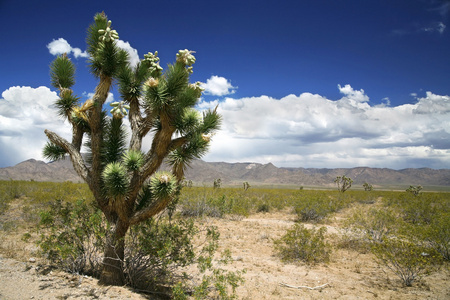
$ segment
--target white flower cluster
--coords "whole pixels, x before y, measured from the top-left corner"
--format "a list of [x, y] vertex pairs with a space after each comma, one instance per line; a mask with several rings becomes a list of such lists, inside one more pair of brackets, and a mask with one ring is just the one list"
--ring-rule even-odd
[[111, 30], [111, 25], [112, 21], [110, 19], [107, 24], [107, 28], [98, 30], [98, 33], [102, 35], [98, 39], [102, 42], [106, 42], [113, 41], [119, 39], [119, 36], [116, 30]]
[[188, 73], [192, 73], [192, 65], [195, 63], [196, 59], [194, 55], [191, 54], [196, 52], [187, 49], [183, 49], [185, 50], [179, 50], [179, 51], [176, 55], [176, 61], [182, 63], [187, 66], [190, 66], [186, 69], [190, 72]]
[[121, 102], [114, 102], [109, 105], [113, 107], [110, 111], [114, 118], [122, 118], [128, 114], [127, 109], [130, 109], [130, 106], [125, 104], [122, 100]]
[[150, 65], [150, 70], [152, 73], [156, 71], [156, 72], [160, 73], [163, 69], [159, 64], [160, 57], [157, 57], [158, 53], [158, 51], [155, 51], [155, 53], [148, 52], [148, 53], [144, 55], [144, 57], [143, 61], [145, 61], [149, 63]]

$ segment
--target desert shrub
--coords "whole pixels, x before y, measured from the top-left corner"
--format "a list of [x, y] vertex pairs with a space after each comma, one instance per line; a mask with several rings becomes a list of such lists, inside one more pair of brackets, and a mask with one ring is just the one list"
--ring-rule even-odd
[[318, 196], [319, 197], [312, 197], [304, 198], [295, 205], [294, 209], [298, 217], [299, 221], [306, 222], [310, 221], [317, 222], [321, 220], [327, 216], [333, 209], [328, 205], [329, 201], [328, 201], [322, 197]]
[[0, 194], [0, 215], [7, 211], [9, 207], [9, 202], [10, 204], [11, 199], [6, 196], [7, 195]]
[[187, 217], [202, 217], [204, 216], [217, 217], [219, 218], [223, 216], [223, 211], [222, 211], [216, 207], [215, 207], [206, 201], [184, 201], [180, 206], [180, 211], [182, 216]]
[[198, 231], [191, 219], [182, 219], [175, 222], [158, 221], [154, 219], [150, 219], [137, 226], [132, 227], [126, 249], [128, 255], [126, 255], [125, 268], [129, 285], [153, 290], [159, 286], [169, 283], [177, 279], [175, 275], [175, 270], [179, 268], [193, 263], [195, 258], [194, 246], [191, 242]]
[[328, 262], [331, 254], [331, 245], [326, 242], [325, 238], [326, 228], [322, 227], [318, 229], [308, 229], [302, 224], [296, 224], [279, 239], [274, 241], [275, 250], [283, 261], [301, 261], [310, 264], [322, 262]]
[[352, 200], [351, 196], [341, 193], [338, 195], [323, 192], [321, 193], [310, 194], [301, 198], [296, 202], [294, 206], [294, 210], [298, 217], [298, 220], [304, 222], [318, 222], [322, 220], [327, 217], [330, 213], [336, 212], [345, 207], [347, 207]]
[[221, 218], [228, 214], [247, 216], [249, 212], [252, 204], [247, 195], [248, 191], [246, 192], [237, 189], [223, 188], [213, 190], [206, 188], [191, 188], [182, 192], [179, 204], [180, 212], [182, 216], [193, 217], [200, 217], [205, 216]]
[[437, 193], [423, 193], [419, 196], [415, 196], [409, 193], [405, 193], [398, 196], [397, 200], [393, 205], [397, 210], [401, 212], [402, 218], [407, 222], [417, 225], [426, 225], [431, 224], [432, 220], [438, 215], [442, 213], [449, 212], [449, 205], [448, 194], [446, 198], [445, 195]]
[[415, 225], [411, 226], [408, 233], [412, 235], [425, 243], [434, 250], [441, 255], [444, 260], [449, 261], [450, 259], [450, 213], [442, 213], [436, 215], [433, 219], [429, 225], [421, 225], [419, 226]]
[[430, 226], [427, 230], [428, 231], [424, 240], [431, 244], [430, 246], [440, 253], [445, 260], [450, 261], [450, 213], [445, 213], [447, 214], [442, 214], [433, 219], [433, 221]]
[[50, 208], [41, 212], [39, 225], [41, 233], [41, 237], [38, 243], [46, 257], [60, 268], [68, 272], [97, 275], [100, 270], [100, 259], [99, 254], [106, 231], [103, 225], [103, 220], [100, 211], [89, 205], [83, 200], [79, 200], [74, 204], [57, 200], [51, 203]]
[[393, 210], [388, 208], [380, 209], [371, 208], [370, 210], [362, 209], [356, 210], [352, 215], [346, 222], [346, 226], [351, 228], [357, 232], [361, 233], [369, 239], [369, 240], [377, 242], [382, 242], [388, 235], [398, 231], [400, 226], [397, 214]]
[[373, 243], [371, 249], [372, 253], [375, 255], [377, 263], [389, 269], [400, 278], [404, 285], [411, 286], [413, 282], [436, 269], [436, 265], [439, 264], [439, 255], [434, 250], [414, 241], [410, 241], [405, 237], [393, 237], [378, 243]]
[[213, 268], [212, 261], [212, 256], [218, 247], [218, 243], [212, 243], [202, 248], [200, 256], [198, 260], [198, 269], [202, 275], [200, 283], [195, 286], [192, 290], [192, 294], [195, 300], [210, 299], [237, 299], [236, 291], [237, 287], [244, 282], [242, 275], [246, 270], [233, 272], [229, 271], [221, 267], [228, 264], [232, 261], [231, 254], [228, 250], [224, 251], [221, 255], [221, 257], [217, 262], [217, 266]]
[[256, 212], [262, 212], [266, 213], [264, 212], [268, 212], [270, 211], [270, 207], [269, 204], [265, 203], [260, 203], [257, 208]]
[[[172, 293], [170, 289], [174, 285], [174, 294], [180, 296], [186, 293], [196, 294], [197, 289], [203, 295], [207, 295], [217, 292], [225, 299], [234, 297], [236, 288], [242, 280], [239, 271], [231, 272], [212, 264], [218, 248], [219, 235], [215, 227], [208, 227], [200, 230], [191, 219], [178, 218], [170, 220], [164, 216], [157, 219], [152, 218], [130, 229], [130, 234], [126, 240], [124, 270], [127, 285], [152, 293], [164, 294], [168, 295]], [[44, 255], [56, 266], [71, 273], [86, 274], [96, 276], [100, 275], [102, 260], [102, 253], [106, 236], [106, 232], [109, 228], [102, 215], [90, 202], [79, 200], [73, 204], [58, 200], [51, 203], [50, 208], [40, 213], [40, 226], [41, 237], [38, 242]], [[193, 281], [191, 277], [181, 272], [183, 268], [192, 265], [198, 265], [200, 272], [203, 276], [200, 281], [191, 286], [186, 283]], [[198, 248], [194, 247], [194, 240], [198, 239], [199, 234], [205, 238]], [[222, 259], [221, 264], [227, 263], [231, 260]], [[176, 286], [175, 282], [182, 282]]]

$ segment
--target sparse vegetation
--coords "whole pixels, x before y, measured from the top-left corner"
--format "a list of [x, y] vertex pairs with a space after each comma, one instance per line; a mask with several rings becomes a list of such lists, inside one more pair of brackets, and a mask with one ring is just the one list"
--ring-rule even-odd
[[275, 240], [274, 243], [275, 250], [283, 261], [300, 261], [309, 264], [324, 262], [328, 262], [330, 257], [332, 247], [325, 239], [326, 227], [321, 227], [318, 229], [308, 229], [302, 224], [295, 224], [291, 229], [287, 230], [286, 234], [279, 239]]
[[[245, 274], [234, 266], [227, 266], [222, 263], [233, 261], [248, 265], [253, 262], [244, 255], [232, 258], [226, 251], [221, 259], [218, 254], [221, 249], [217, 233], [222, 228], [210, 227], [210, 223], [221, 224], [225, 238], [237, 245], [244, 245], [249, 238], [245, 233], [251, 222], [243, 222], [233, 216], [249, 216], [249, 220], [260, 220], [265, 221], [253, 233], [259, 246], [270, 247], [279, 257], [278, 272], [293, 262], [304, 264], [311, 268], [319, 268], [322, 262], [328, 261], [327, 270], [333, 271], [336, 264], [342, 267], [345, 261], [349, 270], [378, 282], [375, 291], [379, 296], [394, 285], [396, 290], [395, 295], [401, 298], [405, 290], [398, 287], [398, 281], [405, 286], [412, 285], [415, 290], [427, 291], [430, 281], [426, 276], [434, 274], [433, 280], [447, 276], [449, 251], [449, 220], [450, 198], [448, 193], [433, 193], [423, 192], [417, 197], [410, 193], [382, 191], [365, 192], [361, 190], [347, 192], [289, 189], [267, 189], [253, 188], [246, 191], [241, 187], [230, 188], [194, 187], [182, 189], [177, 208], [170, 219], [167, 213], [131, 228], [126, 243], [127, 260], [123, 261], [126, 285], [169, 295], [176, 299], [215, 297], [223, 299], [236, 296]], [[28, 244], [40, 240], [42, 253], [53, 265], [68, 271], [94, 275], [100, 273], [101, 251], [107, 222], [94, 206], [95, 202], [86, 184], [4, 181], [0, 183], [0, 190], [8, 204], [4, 214], [14, 210], [14, 218], [0, 218], [1, 234], [9, 236], [17, 234], [17, 242]], [[320, 220], [303, 220], [314, 224], [292, 223], [301, 220], [296, 208], [309, 207], [325, 212]], [[7, 241], [0, 248], [4, 256], [19, 256], [13, 242]], [[347, 229], [346, 235], [326, 235], [325, 228], [317, 222], [336, 228]], [[273, 216], [283, 216], [287, 218], [272, 226]], [[256, 267], [263, 272], [269, 272], [267, 265], [258, 262]], [[238, 232], [227, 231], [232, 224], [240, 228]], [[31, 228], [37, 228], [37, 222], [41, 222], [39, 235]], [[203, 213], [186, 214], [188, 210], [200, 212], [203, 204]], [[195, 277], [182, 275], [185, 270], [191, 275], [196, 269]], [[94, 236], [101, 236], [97, 243], [92, 242]], [[268, 214], [251, 215], [268, 210]], [[373, 272], [380, 269], [375, 263], [382, 267], [383, 272]], [[41, 218], [37, 218], [38, 211], [42, 211]]]
[[435, 269], [438, 262], [437, 254], [433, 250], [415, 242], [410, 241], [404, 237], [399, 236], [386, 239], [381, 242], [374, 242], [371, 248], [376, 258], [378, 263], [394, 272], [401, 280], [405, 286], [411, 286], [413, 282], [420, 278], [424, 275], [428, 274]]

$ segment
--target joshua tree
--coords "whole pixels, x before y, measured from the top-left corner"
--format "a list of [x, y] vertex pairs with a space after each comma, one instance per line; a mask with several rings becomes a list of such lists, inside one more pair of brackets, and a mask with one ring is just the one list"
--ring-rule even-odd
[[[159, 65], [157, 53], [149, 53], [135, 66], [128, 65], [127, 54], [117, 46], [118, 33], [111, 28], [111, 22], [103, 12], [95, 15], [93, 24], [88, 28], [87, 47], [91, 72], [98, 80], [93, 97], [80, 106], [79, 100], [71, 89], [75, 82], [75, 66], [66, 55], [59, 56], [50, 64], [51, 83], [60, 92], [56, 104], [60, 115], [68, 120], [72, 128], [72, 141], [68, 141], [49, 130], [44, 130], [49, 140], [44, 149], [44, 156], [53, 161], [69, 156], [78, 175], [86, 182], [93, 194], [96, 204], [100, 208], [109, 224], [100, 283], [110, 285], [124, 285], [123, 263], [124, 259], [125, 237], [129, 228], [162, 212], [178, 195], [186, 166], [193, 159], [202, 157], [207, 151], [211, 135], [220, 127], [220, 117], [215, 109], [200, 114], [194, 108], [202, 92], [199, 83], [190, 84], [189, 79], [195, 59], [192, 51], [180, 50], [176, 57], [176, 62], [168, 66], [165, 72]], [[112, 103], [111, 117], [104, 106], [108, 93], [116, 81], [123, 101]], [[126, 133], [123, 120], [128, 115], [131, 130], [129, 147], [126, 147]], [[148, 151], [142, 152], [142, 139], [151, 132], [152, 144]], [[158, 172], [165, 158], [170, 165], [171, 172]], [[88, 156], [85, 161], [80, 152], [83, 142], [88, 150]]]
[[344, 192], [349, 189], [352, 185], [353, 181], [352, 179], [344, 175], [342, 176], [337, 176], [335, 180], [334, 181], [337, 185], [338, 186], [338, 190], [343, 193]]
[[250, 184], [248, 182], [244, 182], [243, 185], [244, 190], [246, 191], [250, 188]]
[[410, 185], [410, 186], [406, 191], [414, 195], [415, 196], [419, 196], [423, 188], [422, 186], [418, 185], [419, 186], [414, 186]]
[[221, 185], [222, 182], [220, 178], [219, 179], [215, 179], [213, 183], [213, 187], [214, 189], [218, 189], [222, 186]]
[[373, 191], [373, 185], [366, 182], [363, 184], [363, 187], [366, 192], [367, 191]]

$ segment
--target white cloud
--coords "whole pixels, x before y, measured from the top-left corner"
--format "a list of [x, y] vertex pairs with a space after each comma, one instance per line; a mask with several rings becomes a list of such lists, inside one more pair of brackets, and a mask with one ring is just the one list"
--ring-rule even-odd
[[[344, 96], [338, 100], [331, 100], [317, 94], [305, 93], [298, 95], [288, 95], [280, 99], [265, 96], [236, 99], [229, 98], [209, 102], [201, 101], [197, 107], [201, 110], [215, 107], [219, 104], [218, 110], [223, 118], [222, 129], [214, 136], [210, 151], [205, 159], [209, 161], [248, 162], [273, 163], [278, 166], [305, 167], [346, 167], [363, 166], [396, 168], [419, 167], [450, 168], [450, 97], [427, 92], [425, 97], [417, 98], [417, 103], [392, 107], [385, 105], [371, 106], [368, 102], [369, 97], [361, 90], [354, 90], [350, 85], [338, 86]], [[42, 159], [41, 150], [47, 140], [43, 132], [45, 128], [55, 131], [70, 140], [70, 127], [58, 119], [52, 106], [58, 95], [46, 87], [33, 88], [29, 87], [12, 87], [3, 92], [0, 104], [0, 167], [12, 165], [29, 158]], [[144, 147], [148, 149], [152, 139], [148, 136], [144, 141]], [[110, 94], [108, 101], [114, 101], [114, 95]]]
[[79, 48], [73, 48], [65, 39], [61, 38], [60, 38], [56, 40], [55, 39], [47, 45], [47, 47], [52, 55], [60, 55], [66, 53], [68, 54], [73, 53], [73, 54], [75, 58], [82, 57], [88, 57], [88, 53], [84, 51], [84, 52]]
[[118, 40], [117, 42], [117, 46], [122, 49], [126, 51], [129, 55], [129, 62], [132, 67], [135, 67], [140, 60], [139, 58], [138, 51], [132, 47], [129, 43], [121, 40]]
[[345, 95], [347, 99], [349, 99], [353, 100], [357, 102], [367, 102], [369, 101], [369, 97], [366, 95], [365, 94], [363, 89], [359, 90], [355, 90], [348, 84], [347, 84], [343, 87], [342, 88], [340, 84], [338, 84], [338, 88], [340, 92], [341, 93]]
[[42, 149], [47, 140], [43, 129], [48, 129], [56, 132], [66, 138], [70, 138], [69, 126], [64, 126], [64, 122], [58, 118], [56, 111], [52, 106], [57, 98], [57, 94], [48, 88], [43, 86], [36, 88], [15, 86], [3, 91], [0, 101], [0, 151], [2, 154], [0, 157], [0, 167], [10, 166], [30, 158], [42, 159]]
[[436, 32], [443, 34], [446, 28], [446, 26], [444, 23], [440, 22], [434, 22], [430, 24], [429, 25], [422, 28], [421, 29], [422, 31], [431, 33]]
[[[115, 95], [111, 92], [108, 92], [108, 95], [106, 101], [105, 99], [105, 104], [107, 104], [111, 103], [115, 101], [114, 96]], [[91, 99], [94, 95], [93, 91], [92, 93], [83, 92], [83, 94], [82, 95], [88, 99]]]
[[237, 89], [237, 87], [232, 86], [232, 85], [226, 78], [214, 75], [207, 79], [207, 82], [202, 84], [202, 86], [205, 90], [205, 93], [208, 94], [216, 96], [223, 96], [235, 93], [235, 89]]
[[[213, 139], [210, 153], [204, 158], [209, 161], [248, 162], [274, 163], [279, 166], [320, 167], [349, 167], [365, 165], [376, 167], [404, 168], [409, 167], [425, 167], [446, 168], [450, 167], [450, 103], [449, 96], [440, 96], [429, 92], [414, 105], [409, 104], [393, 107], [385, 105], [372, 106], [368, 104], [369, 98], [363, 90], [355, 91], [349, 84], [343, 87], [337, 86], [345, 96], [338, 100], [331, 100], [319, 95], [304, 93], [298, 96], [291, 95], [278, 99], [265, 96], [237, 99], [227, 98], [220, 102], [218, 110], [223, 117], [223, 128]], [[205, 110], [208, 106], [207, 102], [201, 102], [198, 107]], [[218, 104], [214, 101], [208, 107], [214, 107]]]
[[[65, 39], [61, 38], [54, 40], [46, 45], [52, 55], [60, 55], [65, 53], [69, 54], [73, 54], [75, 58], [82, 57], [89, 57], [89, 54], [85, 51], [83, 51], [79, 48], [75, 48], [70, 45]], [[122, 49], [126, 51], [129, 55], [129, 60], [130, 64], [134, 67], [140, 60], [138, 55], [138, 51], [132, 47], [129, 43], [122, 40], [117, 40], [117, 46]]]
[[417, 104], [414, 112], [420, 114], [445, 114], [450, 113], [450, 96], [444, 96], [436, 95], [428, 91], [425, 98], [421, 98]]

